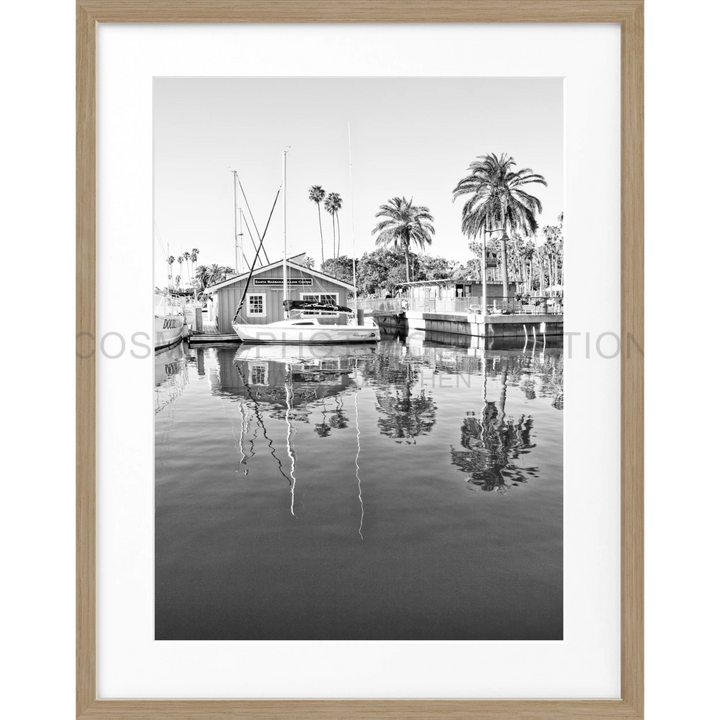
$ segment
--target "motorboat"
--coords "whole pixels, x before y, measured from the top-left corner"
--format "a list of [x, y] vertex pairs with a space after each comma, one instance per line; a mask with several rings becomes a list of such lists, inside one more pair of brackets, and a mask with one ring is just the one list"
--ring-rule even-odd
[[172, 303], [172, 299], [165, 295], [159, 295], [155, 294], [155, 301], [154, 329], [155, 333], [155, 351], [175, 345], [187, 336], [188, 332], [184, 316]]

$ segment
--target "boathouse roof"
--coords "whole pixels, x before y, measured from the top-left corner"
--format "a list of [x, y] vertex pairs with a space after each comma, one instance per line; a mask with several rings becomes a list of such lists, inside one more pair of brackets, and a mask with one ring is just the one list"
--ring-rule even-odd
[[[288, 258], [286, 261], [289, 268], [296, 269], [314, 276], [320, 279], [346, 288], [354, 292], [355, 286], [334, 277], [297, 263], [293, 262], [293, 258]], [[207, 287], [204, 292], [213, 292], [238, 282], [246, 279], [250, 276], [250, 272], [247, 272], [231, 277], [222, 282]], [[253, 275], [257, 276], [262, 274], [269, 270], [282, 266], [282, 259], [275, 262], [258, 268], [253, 271]], [[304, 254], [293, 256], [301, 258]]]

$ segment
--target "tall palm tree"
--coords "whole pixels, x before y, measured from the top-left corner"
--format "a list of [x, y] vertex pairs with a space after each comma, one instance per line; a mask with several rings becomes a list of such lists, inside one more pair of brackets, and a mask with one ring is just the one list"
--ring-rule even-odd
[[196, 262], [197, 264], [198, 255], [200, 251], [196, 248], [191, 249], [191, 255], [190, 255], [193, 265], [193, 277], [195, 277], [196, 273], [196, 267], [197, 269]]
[[[337, 213], [342, 207], [342, 200], [339, 194], [334, 192], [330, 192], [325, 199], [324, 206], [327, 212], [331, 214], [333, 222], [333, 258], [336, 258], [338, 254], [336, 248], [336, 236], [337, 238], [337, 249], [339, 249], [339, 224], [337, 221]], [[337, 233], [336, 230], [336, 224], [337, 226]]]
[[317, 205], [321, 244], [321, 268], [324, 263], [324, 243], [322, 226], [320, 204], [325, 198], [326, 194], [325, 190], [319, 185], [313, 185], [309, 191], [309, 199]]
[[545, 237], [545, 245], [550, 255], [549, 264], [549, 271], [551, 275], [549, 282], [549, 286], [562, 285], [560, 271], [561, 271], [564, 249], [563, 227], [564, 215], [562, 212], [558, 217], [558, 225], [552, 226], [553, 225], [543, 227], [543, 233]]
[[200, 292], [204, 291], [208, 284], [209, 275], [208, 275], [210, 268], [206, 265], [198, 265], [195, 271], [195, 278], [200, 289]]
[[382, 204], [375, 218], [384, 218], [373, 230], [372, 235], [377, 234], [376, 245], [390, 247], [404, 254], [406, 269], [406, 281], [410, 282], [409, 258], [411, 247], [414, 243], [420, 250], [432, 244], [432, 237], [435, 232], [433, 224], [434, 220], [427, 207], [413, 205], [412, 199], [395, 197], [389, 200], [387, 204]]
[[464, 195], [470, 195], [462, 210], [462, 231], [471, 239], [492, 230], [502, 230], [501, 244], [501, 267], [504, 297], [509, 296], [507, 268], [507, 246], [508, 234], [514, 231], [527, 235], [534, 234], [539, 227], [535, 216], [543, 211], [539, 200], [525, 191], [523, 187], [530, 184], [548, 185], [544, 177], [527, 168], [514, 171], [515, 163], [513, 158], [503, 153], [499, 157], [493, 153], [479, 157], [468, 166], [470, 174], [461, 180], [453, 191], [453, 200]]
[[168, 286], [172, 285], [172, 266], [175, 261], [175, 257], [171, 255], [170, 255], [167, 260], [168, 264], [168, 273], [169, 271], [168, 278]]
[[190, 252], [186, 251], [183, 255], [184, 258], [187, 263], [188, 284], [191, 284], [190, 274], [191, 268], [190, 264], [191, 254]]
[[180, 265], [180, 269], [181, 275], [182, 277], [182, 271], [185, 258], [183, 254], [182, 254], [178, 256], [177, 261]]
[[335, 210], [334, 211], [334, 216], [336, 224], [337, 232], [337, 243], [335, 255], [336, 258], [340, 256], [340, 243], [341, 239], [340, 226], [338, 214], [342, 207], [343, 201], [341, 197], [338, 193], [331, 193]]
[[522, 260], [527, 270], [525, 290], [525, 293], [532, 294], [533, 290], [533, 259], [535, 252], [535, 245], [532, 241], [528, 240], [522, 249]]

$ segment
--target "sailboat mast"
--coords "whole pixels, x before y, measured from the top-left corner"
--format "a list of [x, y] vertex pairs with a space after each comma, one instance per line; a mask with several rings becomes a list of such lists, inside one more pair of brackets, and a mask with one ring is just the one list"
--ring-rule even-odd
[[239, 259], [240, 273], [242, 274], [245, 270], [245, 258], [244, 254], [243, 233], [243, 212], [241, 207], [239, 213]]
[[356, 256], [355, 247], [354, 224], [354, 202], [352, 176], [352, 160], [350, 123], [348, 120], [348, 139], [349, 161], [350, 187], [351, 221], [351, 241], [353, 260], [352, 262], [353, 270], [354, 304], [355, 317], [357, 318], [358, 308], [358, 294], [356, 274]]
[[238, 237], [238, 231], [237, 216], [238, 212], [237, 205], [237, 182], [236, 171], [232, 170], [233, 180], [233, 195], [234, 233], [234, 248], [235, 270], [237, 274], [239, 272], [238, 249], [237, 245]]
[[288, 299], [287, 255], [287, 200], [286, 181], [287, 155], [289, 148], [286, 148], [283, 152], [283, 178], [282, 182], [283, 192], [283, 272], [283, 303]]

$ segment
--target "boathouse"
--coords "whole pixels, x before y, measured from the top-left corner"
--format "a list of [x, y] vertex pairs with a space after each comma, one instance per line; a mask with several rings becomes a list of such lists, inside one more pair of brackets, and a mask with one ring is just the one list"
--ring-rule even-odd
[[[283, 264], [281, 260], [253, 270], [252, 279], [249, 272], [229, 278], [223, 282], [206, 288], [205, 292], [212, 294], [217, 318], [217, 329], [219, 333], [233, 333], [232, 322], [246, 287], [247, 293], [238, 320], [252, 324], [267, 324], [284, 319], [283, 298]], [[287, 259], [288, 300], [304, 300], [348, 306], [348, 294], [353, 294], [355, 289], [352, 285], [293, 261], [302, 256]], [[347, 320], [347, 315], [316, 311], [319, 321], [344, 324]]]

